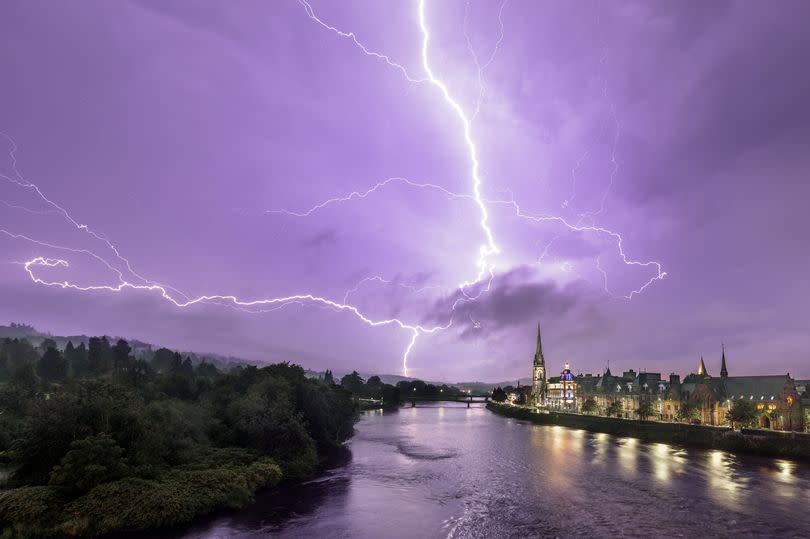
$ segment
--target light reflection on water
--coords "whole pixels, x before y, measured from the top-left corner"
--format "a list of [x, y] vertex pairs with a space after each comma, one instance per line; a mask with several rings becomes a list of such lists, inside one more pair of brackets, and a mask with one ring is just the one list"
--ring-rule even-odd
[[804, 536], [810, 525], [810, 468], [790, 461], [761, 459], [716, 451], [704, 451], [552, 426], [539, 426], [494, 415], [483, 408], [447, 404], [418, 406], [391, 412], [370, 411], [357, 426], [357, 434], [348, 445], [351, 459], [316, 481], [263, 494], [252, 507], [203, 522], [179, 536], [191, 538], [204, 537], [489, 537], [559, 536], [563, 537], [732, 536]]

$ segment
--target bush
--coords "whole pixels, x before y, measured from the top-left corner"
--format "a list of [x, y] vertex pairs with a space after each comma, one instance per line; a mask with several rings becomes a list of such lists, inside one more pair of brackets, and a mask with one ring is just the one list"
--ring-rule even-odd
[[255, 490], [260, 487], [277, 485], [281, 478], [280, 468], [270, 460], [264, 458], [245, 467], [234, 467], [200, 470], [184, 470], [174, 471], [159, 481], [129, 478], [98, 486], [66, 507], [64, 520], [59, 528], [68, 535], [95, 535], [109, 533], [119, 530], [143, 530], [177, 525], [190, 522], [196, 517], [218, 508], [239, 508], [252, 501]]
[[606, 416], [611, 417], [618, 417], [622, 414], [623, 410], [622, 404], [619, 400], [615, 400], [609, 404], [605, 412]]
[[84, 492], [99, 484], [118, 479], [126, 474], [127, 467], [122, 459], [123, 449], [109, 436], [105, 434], [93, 436], [71, 443], [70, 449], [60, 463], [52, 471], [49, 483], [52, 486], [60, 487], [74, 493]]
[[726, 414], [726, 418], [731, 422], [732, 426], [739, 426], [746, 427], [754, 425], [756, 423], [757, 413], [753, 404], [745, 400], [736, 400]]
[[64, 499], [56, 488], [44, 486], [18, 488], [0, 493], [0, 530], [4, 531], [3, 536], [16, 537], [28, 537], [45, 534], [57, 523]]

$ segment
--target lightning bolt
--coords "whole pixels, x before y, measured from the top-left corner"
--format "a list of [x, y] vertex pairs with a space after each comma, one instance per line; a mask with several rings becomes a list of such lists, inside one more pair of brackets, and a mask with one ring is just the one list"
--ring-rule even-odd
[[471, 173], [473, 197], [481, 215], [479, 223], [487, 242], [479, 247], [479, 255], [477, 263], [478, 271], [476, 278], [472, 281], [465, 281], [458, 286], [462, 289], [481, 281], [488, 271], [492, 276], [492, 268], [487, 265], [487, 259], [491, 256], [501, 252], [495, 241], [494, 236], [488, 225], [489, 215], [481, 194], [482, 181], [480, 175], [480, 165], [477, 148], [472, 136], [471, 123], [460, 104], [453, 98], [446, 84], [437, 78], [431, 66], [428, 53], [430, 40], [430, 33], [427, 26], [425, 12], [426, 0], [419, 0], [418, 7], [418, 21], [423, 36], [421, 52], [422, 64], [429, 82], [439, 90], [445, 102], [457, 115], [462, 127], [463, 139], [466, 145], [471, 165], [470, 175]]
[[[407, 375], [409, 358], [420, 335], [437, 333], [452, 327], [456, 307], [463, 302], [474, 301], [491, 289], [494, 273], [491, 259], [501, 252], [489, 223], [488, 206], [509, 206], [517, 217], [532, 222], [556, 222], [575, 232], [590, 232], [608, 236], [615, 242], [621, 258], [626, 265], [656, 268], [656, 275], [626, 297], [630, 299], [666, 275], [658, 262], [642, 262], [630, 259], [625, 253], [621, 235], [606, 228], [569, 222], [562, 217], [539, 215], [524, 211], [515, 200], [488, 200], [483, 195], [479, 153], [472, 132], [472, 123], [479, 114], [486, 90], [484, 72], [494, 59], [504, 40], [503, 12], [507, 2], [501, 4], [499, 12], [500, 34], [492, 52], [484, 65], [480, 63], [465, 28], [465, 37], [477, 68], [479, 91], [473, 115], [468, 116], [447, 85], [434, 71], [430, 59], [431, 36], [426, 17], [427, 0], [419, 0], [417, 6], [418, 26], [422, 36], [420, 54], [423, 77], [414, 76], [403, 66], [384, 54], [371, 50], [358, 39], [354, 32], [346, 32], [327, 23], [317, 16], [307, 0], [298, 0], [310, 20], [341, 38], [350, 40], [363, 54], [383, 62], [400, 73], [408, 83], [428, 85], [436, 89], [443, 102], [456, 115], [469, 164], [470, 194], [453, 192], [438, 184], [418, 182], [399, 177], [388, 178], [363, 191], [355, 191], [345, 196], [331, 198], [304, 211], [272, 210], [268, 212], [285, 214], [295, 217], [306, 217], [331, 205], [364, 199], [391, 184], [400, 183], [412, 188], [432, 190], [450, 199], [467, 199], [475, 205], [480, 215], [478, 222], [484, 240], [479, 246], [474, 277], [457, 284], [461, 294], [452, 305], [447, 322], [431, 326], [405, 322], [397, 318], [373, 318], [349, 302], [349, 298], [365, 283], [375, 281], [389, 285], [396, 284], [417, 293], [437, 286], [417, 287], [384, 279], [379, 276], [366, 277], [345, 293], [342, 301], [307, 293], [268, 298], [244, 299], [228, 294], [210, 294], [191, 297], [172, 287], [152, 281], [138, 274], [110, 240], [73, 217], [67, 210], [46, 196], [40, 188], [24, 179], [17, 166], [17, 145], [10, 136], [0, 133], [11, 145], [12, 174], [0, 176], [18, 187], [32, 192], [50, 208], [46, 213], [57, 213], [74, 228], [101, 243], [113, 254], [114, 262], [91, 250], [54, 244], [0, 228], [0, 233], [12, 239], [25, 241], [47, 248], [88, 256], [101, 263], [119, 278], [115, 284], [81, 284], [67, 280], [52, 280], [41, 277], [36, 270], [68, 269], [71, 263], [66, 259], [38, 256], [21, 263], [30, 280], [37, 285], [87, 292], [99, 291], [117, 293], [129, 290], [155, 293], [178, 308], [186, 308], [199, 304], [218, 304], [254, 313], [275, 311], [290, 305], [313, 305], [351, 314], [357, 319], [371, 327], [394, 326], [409, 332], [410, 336], [402, 356], [402, 371]], [[4, 203], [7, 207], [38, 213], [34, 210]], [[481, 324], [471, 319], [475, 328]]]

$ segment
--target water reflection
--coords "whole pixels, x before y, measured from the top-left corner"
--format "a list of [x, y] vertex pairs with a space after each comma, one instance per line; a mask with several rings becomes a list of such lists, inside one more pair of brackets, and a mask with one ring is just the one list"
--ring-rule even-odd
[[538, 426], [496, 416], [484, 409], [460, 405], [407, 408], [392, 412], [369, 412], [357, 426], [357, 436], [348, 444], [352, 457], [317, 481], [261, 495], [253, 507], [206, 521], [185, 533], [184, 537], [423, 537], [529, 537], [544, 536], [585, 537], [604, 536], [645, 537], [651, 534], [666, 536], [801, 536], [810, 526], [810, 471], [796, 462], [738, 456], [720, 451], [702, 451], [556, 427]]

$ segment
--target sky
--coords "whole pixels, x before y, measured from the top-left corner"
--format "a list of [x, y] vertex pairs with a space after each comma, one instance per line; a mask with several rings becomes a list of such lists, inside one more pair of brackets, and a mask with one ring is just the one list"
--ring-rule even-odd
[[725, 343], [730, 375], [786, 373], [810, 379], [810, 288], [806, 275], [810, 254], [806, 209], [810, 196], [810, 71], [805, 66], [810, 44], [808, 2], [595, 2], [403, 0], [335, 2], [101, 1], [73, 3], [9, 0], [0, 7], [0, 323], [25, 322], [55, 334], [105, 334], [133, 338], [181, 349], [237, 356], [259, 362], [291, 361], [313, 369], [402, 374], [438, 381], [503, 380], [529, 376], [538, 322], [550, 373], [568, 361], [576, 372], [632, 369], [656, 372], [693, 372], [702, 354], [710, 374], [720, 369], [721, 343]]

